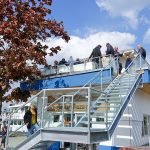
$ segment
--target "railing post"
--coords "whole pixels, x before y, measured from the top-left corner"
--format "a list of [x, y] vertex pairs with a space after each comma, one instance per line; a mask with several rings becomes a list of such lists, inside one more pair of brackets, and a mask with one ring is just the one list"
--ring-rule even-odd
[[101, 92], [102, 90], [102, 80], [103, 82], [102, 77], [102, 70], [103, 70], [102, 68], [100, 76], [101, 80]]
[[84, 72], [86, 69], [86, 60], [84, 60]]
[[140, 53], [140, 71], [142, 69], [141, 64], [142, 66], [142, 57]]
[[9, 136], [10, 123], [11, 119], [11, 114], [10, 112], [7, 124], [7, 131], [5, 145], [6, 150], [8, 148]]
[[72, 99], [71, 106], [71, 127], [75, 126], [74, 125], [74, 116], [73, 118], [74, 112], [74, 96], [72, 94], [71, 99]]
[[88, 129], [90, 132], [90, 123], [91, 125], [90, 120], [90, 112], [91, 98], [91, 87], [89, 87], [88, 90]]
[[43, 93], [42, 104], [42, 110], [41, 123], [41, 128], [43, 128], [44, 120], [44, 111], [45, 99], [45, 89]]
[[106, 103], [106, 130], [108, 127], [108, 97], [106, 93], [105, 95], [106, 99], [105, 97]]
[[63, 94], [63, 101], [62, 114], [62, 118], [63, 128], [64, 126], [64, 104], [65, 98]]
[[114, 61], [117, 61], [116, 65], [117, 71], [117, 75], [119, 75], [119, 56], [117, 56], [117, 60]]
[[120, 85], [119, 92], [120, 102], [122, 105], [122, 101], [121, 92], [123, 89], [121, 89], [121, 76], [119, 79], [119, 87]]

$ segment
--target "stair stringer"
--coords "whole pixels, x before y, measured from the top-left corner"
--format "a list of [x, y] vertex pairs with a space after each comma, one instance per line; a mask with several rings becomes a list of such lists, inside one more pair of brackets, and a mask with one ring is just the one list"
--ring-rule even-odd
[[140, 83], [142, 78], [142, 74], [138, 74], [140, 75], [137, 77], [137, 79], [132, 86], [130, 91], [127, 96], [126, 99], [120, 108], [120, 109], [116, 115], [108, 130], [108, 134], [109, 138], [110, 139], [114, 132], [114, 131], [116, 128], [120, 120], [120, 119], [122, 116], [127, 106], [134, 95], [134, 94], [136, 91]]

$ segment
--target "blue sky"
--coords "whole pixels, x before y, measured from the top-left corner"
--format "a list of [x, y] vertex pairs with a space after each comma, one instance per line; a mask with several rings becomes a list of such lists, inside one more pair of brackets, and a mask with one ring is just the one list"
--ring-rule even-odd
[[[75, 51], [79, 50], [78, 53], [82, 48], [83, 54], [86, 54], [86, 58], [90, 53], [92, 48], [97, 44], [101, 44], [104, 53], [106, 48], [104, 43], [110, 42], [113, 46], [117, 46], [121, 49], [136, 48], [137, 44], [142, 44], [150, 55], [150, 48], [149, 50], [150, 42], [149, 40], [150, 36], [150, 12], [149, 14], [150, 8], [150, 0], [108, 0], [53, 0], [52, 11], [50, 18], [53, 18], [59, 21], [63, 20], [65, 28], [68, 32], [71, 37], [71, 40], [68, 45], [62, 44], [62, 41], [52, 41], [55, 43], [59, 43], [62, 47], [62, 51], [60, 56], [65, 55], [69, 56], [70, 55], [76, 55]], [[75, 57], [81, 56], [80, 54]], [[80, 47], [78, 46], [80, 43]], [[67, 50], [67, 55], [66, 53]]]

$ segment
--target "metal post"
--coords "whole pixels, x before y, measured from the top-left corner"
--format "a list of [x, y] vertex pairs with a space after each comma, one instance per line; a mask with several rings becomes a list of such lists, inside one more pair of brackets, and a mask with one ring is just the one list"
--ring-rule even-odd
[[74, 123], [74, 116], [73, 118], [74, 112], [74, 98], [75, 97], [71, 96], [72, 101], [71, 106], [71, 127], [73, 127]]
[[122, 99], [121, 94], [121, 90], [123, 90], [125, 89], [121, 89], [121, 76], [119, 79], [119, 87], [120, 85], [119, 92], [120, 102], [122, 105]]
[[102, 91], [102, 73], [103, 69], [102, 68], [100, 77], [101, 79], [101, 93]]
[[117, 62], [116, 65], [117, 63], [116, 69], [117, 67], [117, 76], [119, 73], [119, 58], [118, 57], [120, 56], [117, 56]]
[[109, 63], [110, 73], [111, 81], [112, 79], [112, 71], [111, 62], [110, 57], [111, 59], [111, 54], [109, 57]]
[[141, 65], [142, 61], [141, 63], [142, 60], [142, 57], [140, 53], [140, 71], [142, 69], [141, 67], [142, 63]]
[[105, 101], [106, 99], [106, 128], [108, 128], [108, 98], [106, 93], [105, 97], [106, 95]]
[[64, 126], [64, 94], [63, 97], [63, 101], [62, 114], [62, 118], [63, 128]]
[[86, 60], [84, 60], [84, 72], [86, 69]]
[[90, 132], [90, 112], [91, 98], [91, 88], [89, 86], [88, 91], [88, 129]]
[[11, 114], [9, 114], [9, 117], [7, 125], [7, 132], [5, 144], [5, 148], [7, 149], [8, 148], [9, 138], [9, 134], [10, 124], [11, 118]]
[[43, 95], [42, 106], [42, 110], [41, 123], [41, 128], [43, 128], [44, 118], [44, 111], [45, 99], [45, 91], [44, 89]]

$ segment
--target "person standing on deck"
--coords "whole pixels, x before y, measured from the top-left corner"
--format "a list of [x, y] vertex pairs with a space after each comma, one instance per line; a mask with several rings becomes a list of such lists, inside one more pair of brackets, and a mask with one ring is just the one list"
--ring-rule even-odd
[[138, 46], [137, 44], [138, 53], [140, 53], [145, 60], [146, 58], [146, 50], [139, 44]]
[[132, 60], [129, 56], [127, 56], [125, 64], [125, 69], [127, 69], [130, 64], [131, 64]]
[[124, 56], [122, 55], [124, 54], [120, 54], [118, 50], [118, 47], [115, 47], [114, 50], [114, 55], [117, 68], [118, 73], [121, 74], [122, 68], [122, 63], [120, 61], [120, 57]]
[[112, 46], [112, 44], [111, 46], [108, 42], [106, 45], [107, 49], [106, 51], [106, 55], [110, 55], [114, 56], [114, 48]]
[[89, 58], [89, 59], [92, 58], [92, 61], [95, 62], [98, 67], [97, 67], [95, 68], [99, 68], [99, 67], [102, 68], [102, 62], [101, 58], [102, 58], [101, 50], [100, 50], [102, 46], [101, 45], [97, 45], [93, 50]]

